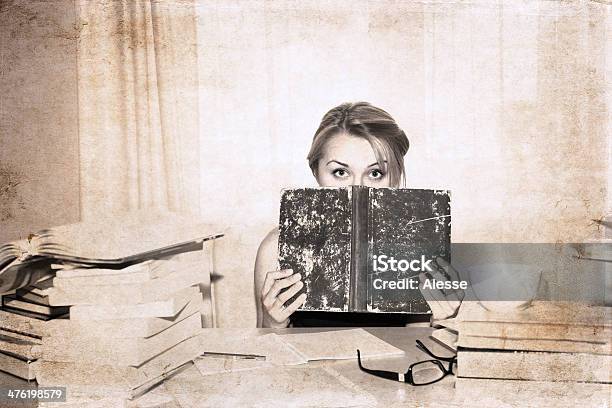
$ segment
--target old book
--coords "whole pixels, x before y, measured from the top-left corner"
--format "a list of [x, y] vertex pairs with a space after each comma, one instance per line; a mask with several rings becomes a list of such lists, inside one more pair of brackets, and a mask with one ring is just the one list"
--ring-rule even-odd
[[298, 365], [307, 363], [308, 361], [304, 356], [288, 344], [278, 335], [274, 333], [270, 333], [262, 335], [251, 329], [203, 329], [199, 337], [201, 344], [200, 349], [203, 355], [216, 354], [241, 355], [249, 355], [255, 357], [265, 357], [265, 361], [273, 365]]
[[301, 310], [332, 311], [429, 313], [429, 308], [418, 287], [418, 274], [431, 271], [431, 264], [438, 256], [450, 261], [450, 196], [448, 191], [409, 189], [352, 187], [343, 188], [311, 188], [284, 190], [281, 199], [279, 230], [279, 266], [301, 274], [307, 299]]
[[91, 221], [50, 228], [31, 234], [27, 239], [6, 243], [0, 246], [0, 294], [27, 286], [51, 272], [51, 264], [61, 262], [72, 262], [87, 265], [123, 267], [146, 260], [166, 257], [185, 252], [201, 250], [204, 242], [222, 236], [222, 234], [212, 233], [209, 225], [195, 222], [191, 218], [172, 213], [158, 213], [150, 211], [134, 211], [121, 215], [103, 216]]
[[581, 325], [557, 323], [533, 322], [529, 323], [509, 322], [470, 322], [466, 323], [461, 323], [460, 336], [478, 336], [495, 338], [518, 339], [531, 339], [554, 340], [597, 342], [606, 339], [612, 338], [612, 328], [604, 325]]
[[169, 349], [188, 338], [195, 336], [202, 330], [200, 313], [196, 313], [155, 335], [147, 338], [118, 338], [87, 336], [75, 337], [43, 337], [42, 348], [43, 358], [46, 360], [60, 362], [85, 362], [102, 365], [124, 365], [137, 366]]
[[274, 365], [295, 365], [304, 364], [310, 361], [332, 359], [355, 359], [358, 347], [363, 357], [387, 357], [402, 356], [404, 352], [362, 329], [337, 330], [312, 333], [301, 333], [280, 335], [273, 333], [263, 335], [244, 329], [204, 329], [200, 336], [202, 343], [201, 347], [205, 356], [209, 353], [265, 356], [265, 361]]
[[50, 291], [49, 298], [50, 304], [57, 305], [117, 304], [131, 304], [152, 302], [167, 298], [180, 289], [198, 284], [205, 281], [208, 273], [191, 269], [187, 265], [187, 269], [183, 268], [162, 277], [138, 283], [128, 283], [101, 285], [76, 285], [68, 290], [61, 287], [54, 288]]
[[21, 309], [14, 309], [1, 307], [0, 310], [4, 310], [4, 311], [30, 318], [45, 321], [49, 321], [55, 319], [67, 319], [69, 313], [53, 316], [20, 310]]
[[25, 316], [0, 309], [0, 329], [21, 334], [40, 338], [45, 331], [44, 320], [37, 319], [32, 317]]
[[176, 315], [180, 310], [186, 306], [195, 293], [199, 293], [199, 288], [195, 287], [188, 287], [175, 292], [169, 299], [137, 304], [115, 304], [93, 305], [78, 305], [70, 307], [70, 320], [98, 320], [115, 319], [138, 318], [165, 317], [171, 317]]
[[35, 380], [35, 371], [38, 364], [38, 360], [34, 361], [27, 359], [18, 358], [18, 357], [1, 352], [0, 353], [0, 370], [20, 378], [27, 380]]
[[41, 339], [3, 330], [0, 330], [0, 352], [2, 352], [13, 355], [26, 360], [35, 360], [41, 357], [42, 349], [42, 343]]
[[18, 310], [51, 317], [54, 317], [68, 313], [69, 309], [67, 307], [59, 306], [58, 307], [34, 303], [30, 301], [21, 300], [14, 295], [7, 295], [2, 297], [3, 310]]
[[49, 305], [48, 294], [53, 285], [52, 275], [49, 277], [28, 287], [23, 288], [16, 290], [16, 297], [19, 299], [39, 304], [45, 305]]
[[612, 337], [612, 308], [604, 306], [595, 306], [577, 302], [534, 301], [529, 308], [522, 310], [516, 309], [505, 311], [489, 311], [485, 309], [476, 302], [463, 302], [457, 317], [460, 344], [463, 336], [478, 336], [482, 337], [520, 340], [530, 339], [572, 341], [599, 343], [608, 343]]
[[57, 319], [46, 322], [43, 330], [46, 335], [59, 337], [63, 336], [67, 338], [93, 336], [112, 338], [146, 338], [154, 335], [168, 328], [190, 316], [195, 312], [199, 312], [204, 304], [201, 293], [195, 293], [186, 305], [174, 316], [164, 318], [160, 317], [140, 318], [109, 319], [101, 320], [85, 320]]
[[49, 306], [49, 300], [48, 296], [40, 296], [34, 292], [28, 291], [20, 290], [17, 291], [17, 299], [26, 301], [32, 303]]
[[302, 355], [309, 361], [333, 359], [352, 359], [356, 358], [356, 349], [359, 349], [363, 358], [376, 357], [392, 357], [404, 355], [404, 351], [395, 347], [375, 336], [363, 329], [356, 329], [325, 331], [314, 333], [301, 333], [281, 335], [281, 339]]
[[170, 260], [151, 260], [118, 269], [86, 268], [80, 268], [65, 270], [58, 270], [56, 276], [53, 280], [53, 287], [68, 290], [77, 290], [82, 286], [88, 285], [92, 286], [99, 285], [135, 284], [149, 281], [153, 279], [164, 277], [176, 269], [176, 264]]
[[41, 360], [37, 373], [37, 381], [40, 386], [65, 386], [70, 388], [75, 387], [88, 387], [92, 390], [111, 390], [128, 392], [133, 396], [138, 393], [139, 388], [145, 386], [150, 387], [166, 378], [172, 372], [183, 365], [192, 361], [200, 354], [200, 341], [198, 337], [192, 337], [178, 344], [137, 367], [128, 366], [85, 364], [81, 362], [57, 362]]
[[525, 352], [519, 351], [491, 351], [468, 349], [459, 349], [457, 357], [458, 377], [475, 378], [506, 379], [553, 381], [584, 382], [593, 382], [612, 383], [612, 356], [581, 353]]
[[524, 351], [573, 352], [608, 355], [612, 355], [612, 338], [602, 338], [598, 341], [588, 341], [549, 339], [541, 339], [532, 334], [524, 338], [495, 337], [483, 336], [471, 336], [461, 335], [457, 344], [459, 347], [479, 349], [511, 350]]

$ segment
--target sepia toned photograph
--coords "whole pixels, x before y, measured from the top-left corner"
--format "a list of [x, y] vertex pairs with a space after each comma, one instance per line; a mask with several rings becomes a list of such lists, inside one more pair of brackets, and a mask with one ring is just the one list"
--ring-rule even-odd
[[609, 407], [612, 401], [612, 1], [601, 0], [0, 0], [0, 407], [118, 407], [141, 408], [242, 407]]

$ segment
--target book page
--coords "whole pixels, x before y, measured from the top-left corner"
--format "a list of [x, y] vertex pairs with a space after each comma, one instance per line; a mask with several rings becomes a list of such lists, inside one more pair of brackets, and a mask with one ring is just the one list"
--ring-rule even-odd
[[50, 228], [48, 241], [60, 246], [37, 250], [42, 254], [65, 254], [93, 260], [120, 260], [129, 256], [168, 247], [175, 244], [192, 241], [200, 238], [218, 235], [218, 231], [214, 230], [208, 225], [199, 222], [195, 219], [168, 212], [153, 212], [149, 210], [127, 212], [122, 215], [109, 217], [101, 217], [95, 220]]
[[305, 364], [308, 360], [283, 340], [282, 336], [273, 333], [262, 335], [258, 335], [254, 330], [244, 329], [204, 329], [200, 337], [202, 344], [201, 349], [203, 353], [219, 353], [243, 355], [265, 356], [265, 361], [274, 365], [294, 365]]
[[316, 333], [306, 333], [282, 335], [280, 337], [288, 344], [309, 360], [340, 359], [357, 359], [357, 354], [356, 350], [359, 348], [362, 358], [373, 357], [383, 357], [400, 356], [404, 354], [404, 351], [388, 343], [360, 328], [360, 329], [341, 330], [320, 332]]

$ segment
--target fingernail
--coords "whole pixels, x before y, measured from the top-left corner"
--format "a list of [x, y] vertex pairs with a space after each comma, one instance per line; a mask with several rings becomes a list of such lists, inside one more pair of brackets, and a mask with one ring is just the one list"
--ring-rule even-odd
[[301, 274], [299, 273], [296, 274], [296, 279], [301, 280]]

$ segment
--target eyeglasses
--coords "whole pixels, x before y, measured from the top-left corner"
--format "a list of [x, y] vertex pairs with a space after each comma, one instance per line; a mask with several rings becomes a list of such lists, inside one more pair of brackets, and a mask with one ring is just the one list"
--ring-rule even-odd
[[[363, 367], [360, 356], [360, 351], [357, 349], [358, 364], [360, 369], [365, 372], [379, 377], [396, 381], [408, 383], [414, 386], [428, 385], [439, 381], [448, 375], [453, 375], [453, 364], [456, 363], [456, 356], [450, 357], [444, 357], [438, 356], [431, 352], [420, 340], [416, 340], [416, 347], [427, 354], [434, 359], [417, 362], [410, 365], [406, 373], [400, 373], [382, 370], [375, 370]], [[448, 369], [444, 366], [443, 362], [448, 362]]]

